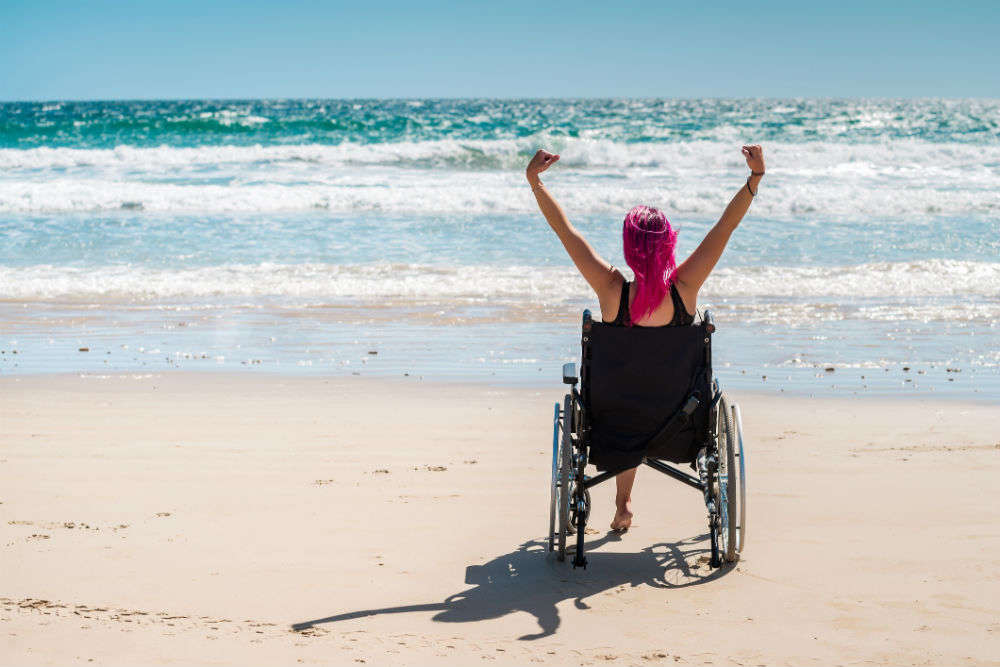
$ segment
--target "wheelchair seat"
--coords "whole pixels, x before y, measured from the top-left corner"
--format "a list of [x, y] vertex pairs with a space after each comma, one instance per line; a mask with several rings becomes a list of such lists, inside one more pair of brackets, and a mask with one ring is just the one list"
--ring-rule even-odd
[[[662, 459], [675, 463], [692, 463], [709, 437], [709, 413], [713, 396], [710, 345], [712, 325], [704, 320], [688, 326], [627, 327], [591, 322], [588, 333], [585, 325], [581, 380], [582, 399], [590, 417], [590, 462], [600, 470], [621, 470], [637, 466], [646, 458]], [[686, 404], [694, 410], [686, 415], [681, 414]], [[697, 403], [688, 403], [693, 396]]]

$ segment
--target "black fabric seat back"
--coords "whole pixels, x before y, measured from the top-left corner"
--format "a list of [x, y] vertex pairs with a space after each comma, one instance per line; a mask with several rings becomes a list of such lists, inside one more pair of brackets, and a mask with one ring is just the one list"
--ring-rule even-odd
[[[698, 449], [707, 438], [708, 408], [711, 398], [711, 370], [707, 353], [711, 338], [704, 323], [675, 327], [623, 327], [592, 323], [588, 342], [584, 346], [584, 399], [587, 403], [591, 430], [590, 461], [603, 470], [617, 470], [638, 465], [644, 457], [664, 459], [676, 463], [688, 463], [694, 460]], [[651, 441], [653, 437], [684, 403], [693, 392], [701, 402], [688, 425], [668, 442]]]

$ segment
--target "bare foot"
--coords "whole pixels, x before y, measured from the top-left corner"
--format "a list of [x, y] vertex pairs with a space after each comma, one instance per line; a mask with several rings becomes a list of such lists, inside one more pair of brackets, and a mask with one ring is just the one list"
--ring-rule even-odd
[[613, 520], [610, 525], [611, 529], [617, 532], [622, 533], [626, 532], [629, 528], [632, 522], [633, 513], [626, 507], [618, 509]]

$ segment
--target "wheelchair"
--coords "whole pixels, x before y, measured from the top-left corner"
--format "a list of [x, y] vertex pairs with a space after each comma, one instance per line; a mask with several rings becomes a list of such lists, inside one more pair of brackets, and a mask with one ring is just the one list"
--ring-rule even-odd
[[[731, 403], [711, 374], [711, 338], [716, 328], [708, 310], [693, 325], [677, 327], [618, 327], [594, 321], [588, 309], [583, 313], [580, 377], [573, 362], [563, 365], [563, 382], [571, 387], [561, 406], [557, 402], [554, 411], [548, 549], [561, 562], [566, 558], [568, 536], [576, 533], [573, 567], [586, 567], [585, 531], [591, 507], [590, 489], [641, 463], [702, 492], [708, 515], [712, 568], [737, 561], [744, 547], [746, 528], [746, 464], [740, 407]], [[588, 464], [593, 464], [599, 472], [591, 477], [586, 472]], [[681, 468], [687, 465], [694, 474]]]

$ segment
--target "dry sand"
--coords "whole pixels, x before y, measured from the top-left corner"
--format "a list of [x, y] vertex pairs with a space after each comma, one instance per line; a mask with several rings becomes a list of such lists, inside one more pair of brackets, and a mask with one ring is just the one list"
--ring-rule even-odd
[[750, 451], [748, 548], [738, 567], [723, 572], [708, 569], [705, 512], [699, 493], [645, 469], [640, 471], [635, 496], [636, 526], [620, 540], [604, 531], [612, 515], [611, 484], [595, 490], [589, 568], [584, 572], [546, 556], [542, 544], [547, 523], [552, 404], [562, 395], [557, 382], [544, 390], [432, 384], [413, 378], [386, 380], [180, 373], [146, 376], [0, 378], [0, 638], [1, 664], [484, 664], [1000, 664], [1000, 407], [943, 401], [780, 398], [740, 394]]

